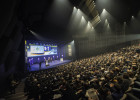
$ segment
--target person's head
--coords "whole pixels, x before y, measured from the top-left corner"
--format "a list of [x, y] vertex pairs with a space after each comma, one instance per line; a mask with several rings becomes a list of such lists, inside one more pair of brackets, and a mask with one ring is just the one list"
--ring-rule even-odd
[[40, 87], [40, 84], [37, 84], [38, 87]]
[[123, 80], [121, 76], [118, 76], [117, 79], [118, 84], [122, 84]]
[[37, 80], [38, 79], [34, 78], [34, 82], [37, 82]]
[[134, 77], [134, 73], [130, 72], [129, 73], [130, 78], [133, 78]]
[[97, 78], [95, 81], [96, 84], [99, 84], [99, 80]]
[[108, 97], [106, 96], [110, 94], [110, 93], [109, 89], [105, 87], [101, 87], [99, 91], [101, 95], [101, 96], [106, 97]]
[[88, 89], [86, 92], [86, 96], [87, 96], [89, 100], [99, 100], [97, 93], [97, 91], [95, 89], [91, 88], [92, 89]]
[[114, 87], [116, 90], [116, 92], [121, 92], [121, 88], [119, 84], [115, 84]]
[[124, 73], [123, 76], [124, 79], [129, 79], [129, 77], [128, 73]]

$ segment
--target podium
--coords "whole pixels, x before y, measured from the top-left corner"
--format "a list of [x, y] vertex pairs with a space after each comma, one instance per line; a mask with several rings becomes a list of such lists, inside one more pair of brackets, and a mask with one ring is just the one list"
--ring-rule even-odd
[[60, 58], [60, 62], [63, 62], [63, 58]]
[[49, 66], [48, 60], [45, 60], [45, 65], [48, 66]]

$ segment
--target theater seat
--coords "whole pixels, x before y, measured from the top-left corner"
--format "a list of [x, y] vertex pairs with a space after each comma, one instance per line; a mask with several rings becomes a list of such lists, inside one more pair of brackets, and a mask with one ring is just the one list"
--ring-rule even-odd
[[136, 88], [140, 88], [140, 82], [139, 81], [135, 81], [134, 86]]
[[126, 93], [130, 92], [132, 89], [132, 87], [130, 87], [124, 92]]
[[139, 98], [140, 98], [140, 94], [139, 96], [140, 92], [140, 89], [138, 88], [132, 88], [132, 93]]
[[127, 97], [126, 100], [139, 100], [139, 98], [138, 98], [132, 94], [131, 93], [127, 93]]
[[134, 83], [133, 81], [130, 85], [132, 88], [134, 84]]
[[125, 93], [122, 98], [119, 100], [124, 100], [128, 97], [127, 96]]

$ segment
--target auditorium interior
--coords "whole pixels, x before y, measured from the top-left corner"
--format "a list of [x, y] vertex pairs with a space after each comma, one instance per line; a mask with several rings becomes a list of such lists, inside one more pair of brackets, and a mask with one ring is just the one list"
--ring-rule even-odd
[[1, 7], [0, 12], [1, 13], [0, 20], [0, 42], [1, 46], [0, 67], [0, 100], [140, 100], [140, 11], [139, 0], [1, 0], [0, 7]]

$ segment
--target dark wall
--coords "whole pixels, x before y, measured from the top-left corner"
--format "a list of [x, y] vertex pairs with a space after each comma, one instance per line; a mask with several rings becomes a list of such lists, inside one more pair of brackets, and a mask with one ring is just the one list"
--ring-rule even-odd
[[[63, 54], [63, 58], [67, 60], [74, 60], [76, 56], [75, 55], [75, 45], [74, 41], [68, 41], [70, 42], [62, 43], [57, 47], [59, 47], [58, 50], [58, 54], [60, 58], [61, 58]], [[69, 46], [70, 46], [70, 47], [69, 48]], [[69, 50], [70, 49], [72, 50]]]
[[117, 35], [119, 36], [113, 35], [105, 35], [97, 34], [99, 35], [94, 36], [96, 35], [90, 35], [85, 38], [75, 38], [76, 55], [77, 59], [80, 59], [86, 57], [94, 56], [100, 54], [106, 53], [107, 52], [111, 52], [127, 46], [129, 46], [133, 43], [133, 44], [137, 42], [133, 42], [139, 39], [138, 35], [137, 37], [133, 35], [131, 36]]
[[[7, 79], [11, 74], [16, 72], [17, 70], [18, 72], [19, 67], [22, 67], [21, 63], [19, 64], [18, 62], [22, 62], [19, 60], [23, 59], [23, 53], [21, 57], [21, 51], [20, 51], [23, 45], [24, 40], [23, 36], [24, 37], [21, 31], [23, 26], [21, 21], [18, 18], [18, 8], [20, 4], [20, 0], [13, 0], [15, 1], [7, 0], [2, 0], [0, 3], [1, 8], [0, 11], [1, 16], [0, 17], [0, 46], [1, 50], [0, 63], [0, 95], [3, 95], [7, 89], [8, 83]], [[21, 66], [19, 66], [20, 64]]]

